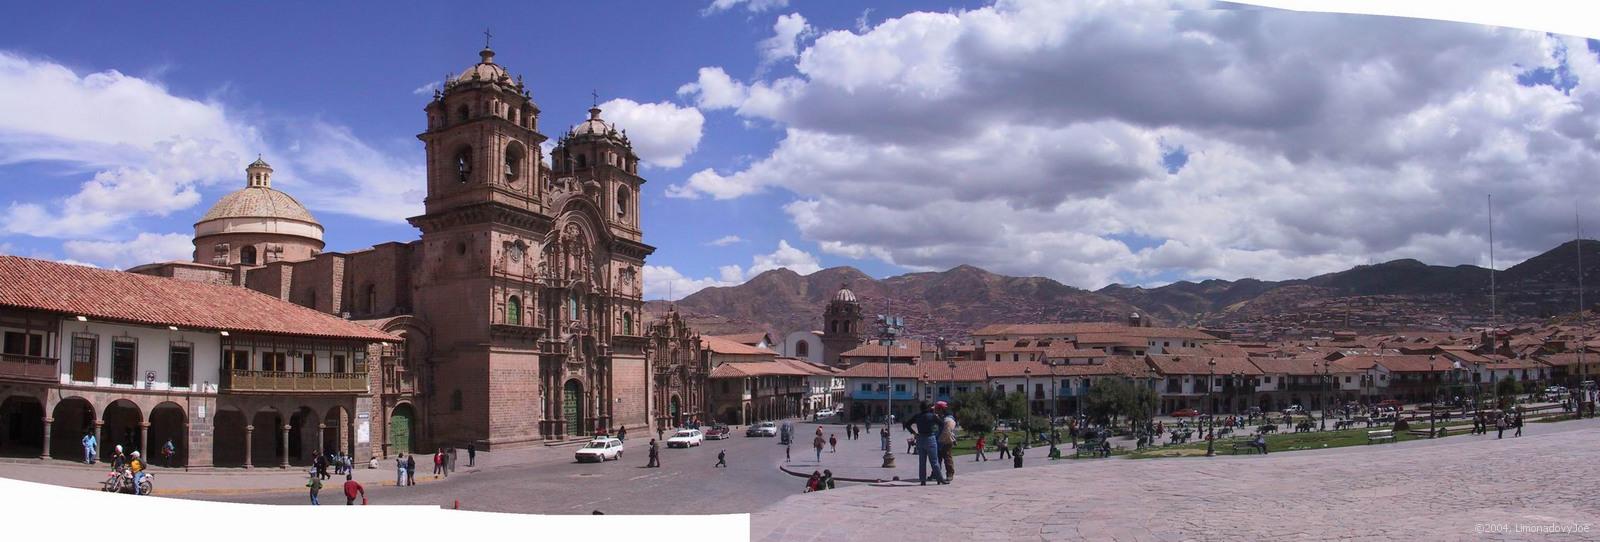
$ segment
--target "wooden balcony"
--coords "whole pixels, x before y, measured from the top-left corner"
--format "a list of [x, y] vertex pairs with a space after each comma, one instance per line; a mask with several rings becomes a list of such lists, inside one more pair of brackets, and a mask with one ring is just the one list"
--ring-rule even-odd
[[8, 354], [0, 354], [0, 380], [17, 380], [35, 382], [49, 383], [58, 381], [58, 360], [54, 358]]
[[408, 371], [397, 365], [391, 364], [383, 364], [383, 393], [394, 394], [409, 394], [415, 392], [415, 380], [412, 372]]
[[236, 392], [353, 393], [366, 392], [369, 386], [366, 373], [309, 373], [268, 371], [224, 370], [225, 381], [222, 386], [223, 391]]

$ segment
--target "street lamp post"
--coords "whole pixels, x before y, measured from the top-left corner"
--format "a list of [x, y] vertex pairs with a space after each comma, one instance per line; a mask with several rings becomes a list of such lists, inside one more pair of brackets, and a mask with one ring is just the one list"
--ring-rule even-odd
[[1031, 386], [1031, 367], [1025, 367], [1024, 372], [1025, 378], [1024, 395], [1026, 407], [1023, 423], [1025, 432], [1025, 446], [1031, 447], [1031, 439], [1032, 435], [1031, 430], [1032, 403]]
[[953, 402], [955, 392], [954, 381], [955, 371], [957, 366], [956, 361], [952, 360], [947, 362], [950, 372], [950, 378], [947, 389], [947, 398]]
[[1333, 383], [1330, 370], [1331, 366], [1331, 361], [1324, 360], [1322, 363], [1324, 380], [1327, 386], [1327, 392], [1323, 402], [1322, 415], [1319, 426], [1319, 431], [1326, 431], [1326, 419], [1328, 415], [1328, 410], [1333, 397]]
[[1430, 377], [1434, 382], [1433, 388], [1431, 393], [1432, 397], [1430, 400], [1430, 425], [1429, 438], [1434, 438], [1437, 436], [1436, 431], [1436, 420], [1437, 412], [1436, 405], [1438, 393], [1438, 376], [1435, 370], [1436, 356], [1430, 355], [1429, 357]]
[[[885, 346], [886, 380], [886, 407], [885, 430], [892, 433], [892, 422], [893, 418], [892, 401], [894, 388], [892, 386], [892, 347], [895, 338], [900, 332], [900, 319], [891, 315], [879, 315], [878, 320], [882, 327], [880, 334], [880, 342]], [[891, 441], [884, 451], [882, 468], [895, 468], [894, 456], [892, 452], [893, 446]]]
[[1215, 370], [1216, 363], [1214, 358], [1208, 361], [1208, 379], [1206, 383], [1207, 389], [1207, 415], [1210, 427], [1208, 432], [1206, 457], [1211, 457], [1215, 456], [1214, 442], [1215, 438], [1215, 406], [1213, 401], [1213, 397]]
[[1048, 429], [1050, 436], [1050, 446], [1053, 454], [1057, 448], [1056, 428], [1055, 424], [1058, 417], [1058, 408], [1059, 398], [1057, 384], [1057, 377], [1055, 373], [1056, 362], [1047, 358], [1046, 362], [1050, 369], [1051, 375], [1051, 412], [1052, 416], [1048, 425]]

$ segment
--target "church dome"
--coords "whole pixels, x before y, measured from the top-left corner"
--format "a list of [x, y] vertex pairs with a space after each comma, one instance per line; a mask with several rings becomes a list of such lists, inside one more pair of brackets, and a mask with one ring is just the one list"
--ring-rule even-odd
[[225, 195], [210, 208], [195, 225], [196, 237], [234, 233], [262, 233], [287, 235], [309, 238], [321, 242], [324, 228], [301, 203], [288, 194], [271, 187], [272, 167], [259, 158], [247, 167], [247, 187]]
[[486, 47], [480, 53], [480, 62], [464, 71], [456, 78], [456, 82], [461, 83], [476, 81], [495, 82], [510, 79], [510, 74], [504, 67], [494, 63], [494, 51]]
[[577, 125], [571, 131], [573, 135], [594, 135], [601, 136], [606, 135], [612, 132], [614, 128], [599, 117], [601, 110], [597, 107], [589, 109], [590, 118]]
[[286, 193], [267, 187], [253, 186], [241, 189], [224, 196], [201, 218], [200, 222], [229, 218], [256, 218], [287, 219], [313, 223], [318, 223], [307, 209], [291, 196]]
[[856, 295], [849, 289], [842, 284], [840, 288], [836, 293], [833, 300], [837, 302], [850, 303], [856, 303], [857, 301]]

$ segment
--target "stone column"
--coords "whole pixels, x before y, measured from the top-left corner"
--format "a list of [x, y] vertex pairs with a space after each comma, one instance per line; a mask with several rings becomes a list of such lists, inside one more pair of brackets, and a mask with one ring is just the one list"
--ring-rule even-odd
[[246, 439], [245, 446], [245, 455], [244, 466], [246, 469], [250, 469], [254, 467], [253, 462], [253, 435], [254, 425], [246, 425], [245, 430], [245, 435]]
[[324, 451], [324, 447], [327, 427], [325, 423], [318, 423], [318, 432], [317, 449], [319, 452]]
[[290, 424], [286, 424], [281, 427], [282, 443], [280, 450], [282, 455], [279, 467], [286, 469], [289, 467], [289, 435], [291, 428]]
[[144, 455], [147, 462], [154, 456], [149, 452], [147, 444], [148, 440], [148, 431], [151, 424], [147, 421], [140, 422], [140, 450], [142, 455]]
[[104, 452], [109, 449], [114, 449], [106, 440], [104, 436], [104, 421], [97, 418], [94, 422], [95, 432], [99, 450], [97, 450], [97, 457], [105, 457], [109, 458], [110, 454]]
[[42, 417], [43, 425], [43, 447], [40, 455], [40, 459], [45, 460], [51, 459], [50, 453], [50, 449], [52, 437], [52, 430], [53, 418], [49, 416]]

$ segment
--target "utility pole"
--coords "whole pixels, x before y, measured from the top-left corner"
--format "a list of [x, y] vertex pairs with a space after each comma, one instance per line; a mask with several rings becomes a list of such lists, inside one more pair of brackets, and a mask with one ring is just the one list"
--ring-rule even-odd
[[1587, 331], [1584, 298], [1584, 269], [1582, 259], [1582, 247], [1581, 216], [1575, 211], [1575, 225], [1578, 255], [1577, 259], [1578, 309], [1579, 326], [1577, 358], [1579, 369], [1578, 395], [1579, 399], [1577, 414], [1580, 419], [1583, 415], [1585, 405], [1588, 401], [1589, 391], [1586, 384], [1587, 380], [1586, 368], [1584, 364], [1584, 355], [1586, 347]]

